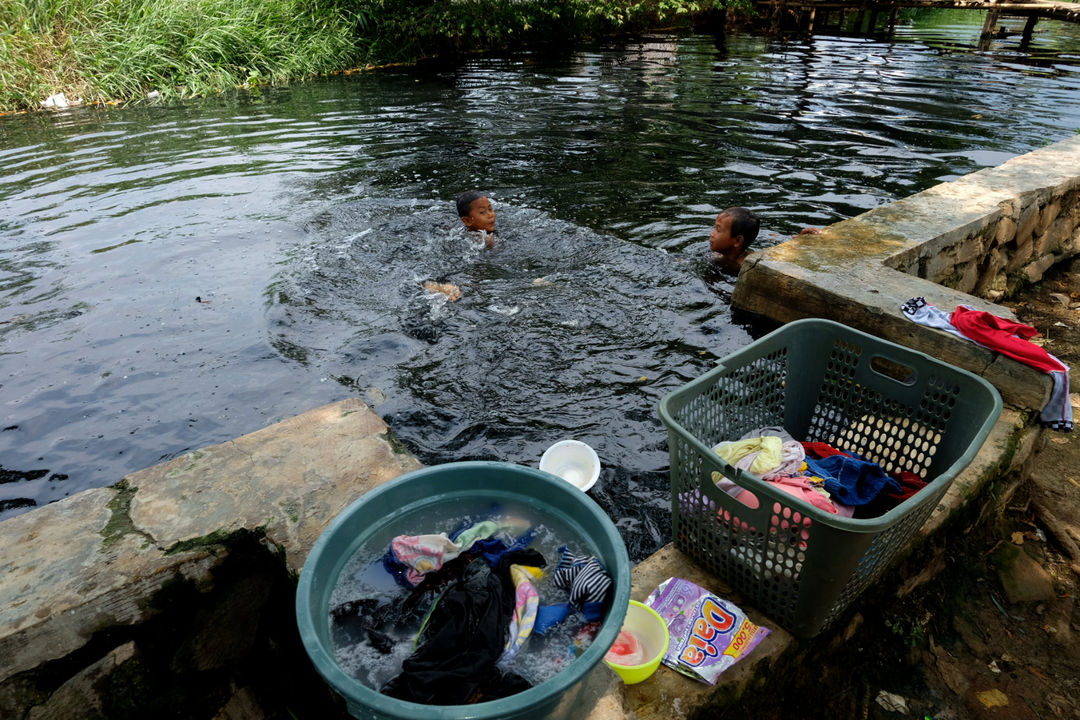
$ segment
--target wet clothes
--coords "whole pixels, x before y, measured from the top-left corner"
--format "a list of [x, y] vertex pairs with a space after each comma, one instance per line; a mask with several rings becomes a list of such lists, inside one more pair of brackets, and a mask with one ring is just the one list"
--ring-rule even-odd
[[782, 449], [783, 441], [780, 437], [768, 436], [721, 443], [714, 448], [715, 453], [721, 458], [734, 466], [748, 471], [760, 476], [780, 466], [782, 459]]
[[508, 571], [512, 564], [537, 566], [545, 563], [536, 551], [526, 550], [505, 555], [493, 570], [483, 558], [475, 558], [463, 569], [462, 576], [448, 585], [436, 601], [421, 630], [416, 650], [403, 662], [402, 672], [380, 688], [382, 693], [399, 699], [431, 705], [456, 705], [498, 699], [530, 688], [529, 683], [517, 675], [501, 671], [496, 664], [506, 647], [508, 630], [514, 610], [516, 589]]
[[569, 590], [571, 606], [582, 606], [588, 603], [604, 602], [612, 586], [612, 580], [598, 559], [594, 556], [575, 555], [564, 546], [559, 548], [561, 553], [560, 561], [553, 572], [553, 582], [556, 587]]
[[[803, 461], [806, 453], [801, 445], [783, 427], [775, 426], [757, 429], [746, 434], [738, 441], [720, 443], [713, 448], [716, 454], [738, 468], [752, 473], [767, 481], [799, 474], [804, 468]], [[720, 485], [722, 476], [719, 472], [713, 472], [713, 481]], [[757, 505], [746, 503], [753, 508]]]
[[883, 468], [879, 465], [861, 458], [840, 453], [818, 460], [810, 458], [806, 460], [809, 474], [823, 478], [825, 488], [833, 498], [846, 505], [853, 506], [865, 505], [873, 500], [884, 490], [898, 492], [902, 490], [900, 482], [886, 474]]
[[513, 659], [529, 639], [535, 624], [539, 603], [539, 597], [532, 580], [542, 576], [542, 572], [537, 568], [513, 564], [509, 569], [511, 578], [515, 585], [515, 604], [511, 619], [506, 647], [499, 661], [500, 666]]
[[607, 607], [608, 596], [613, 584], [610, 576], [596, 557], [572, 554], [565, 546], [560, 548], [561, 555], [560, 562], [553, 571], [552, 580], [554, 586], [569, 591], [569, 602], [539, 606], [533, 632], [543, 635], [576, 611], [581, 613], [587, 621], [597, 621], [603, 618]]
[[413, 536], [401, 535], [393, 538], [383, 560], [384, 567], [402, 587], [411, 588], [420, 584], [426, 574], [440, 569], [443, 565], [467, 551], [483, 555], [493, 568], [506, 553], [527, 547], [535, 536], [535, 530], [515, 519], [506, 519], [497, 521], [491, 520], [465, 525], [448, 536], [444, 533]]
[[771, 481], [774, 487], [802, 500], [807, 503], [832, 514], [839, 514], [838, 506], [833, 502], [829, 493], [817, 487], [809, 476], [794, 476], [781, 478]]
[[1042, 422], [1053, 429], [1063, 431], [1071, 431], [1073, 427], [1072, 409], [1069, 397], [1069, 368], [1057, 358], [1029, 340], [1039, 333], [1034, 327], [994, 316], [987, 312], [973, 310], [970, 306], [959, 305], [950, 317], [952, 323], [967, 337], [979, 344], [999, 352], [1030, 366], [1050, 374], [1053, 384], [1051, 396], [1039, 417]]
[[816, 459], [820, 459], [839, 454], [841, 455], [850, 456], [849, 454], [835, 448], [827, 443], [821, 442], [802, 442], [801, 444], [805, 451], [806, 456]]
[[[365, 598], [346, 602], [331, 609], [330, 614], [334, 626], [343, 633], [350, 643], [357, 643], [365, 640], [380, 653], [385, 655], [391, 653], [395, 642], [388, 633], [390, 629], [398, 626], [409, 620], [409, 614], [397, 603]], [[412, 618], [418, 622], [420, 618]]]

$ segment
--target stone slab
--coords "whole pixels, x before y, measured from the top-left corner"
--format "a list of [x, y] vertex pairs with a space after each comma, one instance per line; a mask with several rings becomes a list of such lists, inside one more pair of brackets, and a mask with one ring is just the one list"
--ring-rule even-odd
[[179, 576], [201, 578], [216, 561], [205, 549], [168, 555], [135, 533], [116, 538], [109, 533], [116, 490], [106, 487], [83, 492], [0, 523], [0, 547], [6, 548], [0, 563], [0, 683], [17, 673], [69, 654], [86, 644], [95, 631], [108, 626], [140, 623], [153, 612], [144, 601], [155, 594], [164, 584]]
[[959, 472], [931, 515], [917, 533], [916, 542], [920, 542], [939, 530], [957, 511], [970, 503], [991, 482], [1018, 466], [1034, 452], [1041, 429], [1038, 425], [1026, 425], [1023, 413], [1006, 408], [991, 430], [980, 451], [968, 466]]
[[940, 330], [920, 325], [905, 317], [899, 308], [910, 298], [923, 297], [931, 304], [948, 311], [963, 303], [1005, 318], [1016, 319], [1011, 310], [943, 286], [882, 266], [850, 264], [816, 270], [778, 259], [769, 249], [762, 257], [751, 258], [742, 269], [733, 296], [733, 305], [782, 323], [813, 317], [830, 319], [889, 341], [920, 351], [985, 378], [998, 389], [1007, 404], [1030, 409], [1041, 408], [1049, 398], [1052, 384], [1047, 374]]
[[26, 720], [79, 720], [97, 718], [104, 716], [102, 692], [107, 692], [108, 684], [104, 681], [119, 667], [132, 660], [138, 654], [134, 642], [128, 642], [110, 651], [100, 660], [86, 668], [63, 684], [44, 704], [31, 709]]
[[298, 574], [311, 547], [328, 523], [355, 499], [388, 480], [423, 466], [411, 454], [396, 445], [385, 423], [359, 399], [350, 399], [324, 406], [228, 442], [184, 455], [173, 460], [129, 475], [125, 482], [135, 491], [129, 513], [134, 526], [163, 549], [177, 548], [217, 534], [259, 529], [285, 553], [289, 570]]
[[422, 465], [396, 443], [384, 422], [361, 401], [352, 399], [328, 405], [236, 439], [130, 475], [116, 486], [89, 490], [0, 523], [0, 681], [68, 654], [84, 646], [98, 629], [142, 623], [154, 612], [149, 601], [165, 584], [179, 578], [203, 580], [220, 561], [218, 541], [236, 531], [264, 531], [268, 540], [282, 550], [291, 571], [298, 573], [310, 548], [327, 524], [346, 506], [374, 486]]
[[624, 687], [626, 711], [637, 720], [668, 720], [687, 717], [691, 711], [713, 704], [724, 704], [740, 697], [746, 689], [760, 679], [772, 662], [792, 645], [793, 637], [753, 608], [749, 607], [731, 587], [701, 567], [669, 543], [635, 567], [632, 572], [631, 598], [643, 602], [660, 583], [671, 577], [682, 577], [739, 606], [753, 622], [768, 628], [772, 631], [752, 652], [722, 674], [716, 686], [693, 680], [662, 665], [652, 677], [641, 683]]

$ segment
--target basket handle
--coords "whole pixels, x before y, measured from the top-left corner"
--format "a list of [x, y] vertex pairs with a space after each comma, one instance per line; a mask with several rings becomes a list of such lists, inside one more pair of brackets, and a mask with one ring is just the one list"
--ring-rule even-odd
[[905, 363], [881, 354], [875, 354], [870, 358], [869, 365], [870, 369], [878, 375], [901, 385], [909, 387], [917, 383], [919, 375], [918, 369]]

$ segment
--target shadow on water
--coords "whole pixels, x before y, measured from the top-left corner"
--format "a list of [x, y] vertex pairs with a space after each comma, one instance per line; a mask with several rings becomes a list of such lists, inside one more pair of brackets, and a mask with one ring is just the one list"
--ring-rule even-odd
[[[547, 445], [570, 436], [595, 447], [605, 469], [592, 495], [620, 524], [636, 560], [655, 550], [669, 534], [666, 433], [655, 412], [660, 396], [706, 371], [718, 356], [747, 342], [746, 332], [731, 324], [725, 304], [702, 284], [698, 264], [569, 224], [534, 209], [497, 205], [498, 224], [495, 247], [485, 250], [444, 205], [368, 199], [328, 212], [308, 225], [309, 241], [297, 249], [270, 291], [270, 326], [278, 349], [306, 348], [301, 362], [316, 364], [342, 384], [362, 393], [424, 464], [470, 459], [499, 460], [535, 466]], [[456, 303], [421, 288], [425, 279], [457, 284], [463, 293]]]

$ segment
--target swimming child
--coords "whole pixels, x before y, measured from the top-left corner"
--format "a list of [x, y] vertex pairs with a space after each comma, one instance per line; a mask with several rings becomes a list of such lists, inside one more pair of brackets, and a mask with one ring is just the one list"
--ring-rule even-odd
[[[485, 247], [490, 248], [494, 246], [494, 235], [496, 214], [489, 199], [477, 191], [467, 191], [457, 196], [456, 205], [458, 213], [467, 230], [481, 233]], [[427, 292], [444, 294], [450, 301], [457, 301], [461, 296], [460, 287], [452, 283], [440, 283], [432, 281], [427, 281], [422, 284]]]
[[713, 261], [727, 271], [737, 273], [741, 267], [749, 251], [749, 247], [756, 238], [760, 227], [759, 218], [751, 211], [742, 207], [731, 207], [719, 213], [709, 237], [709, 245]]
[[491, 202], [487, 197], [476, 191], [467, 191], [458, 196], [456, 203], [458, 214], [468, 230], [482, 232], [485, 246], [490, 249], [494, 243], [494, 236], [496, 215]]

